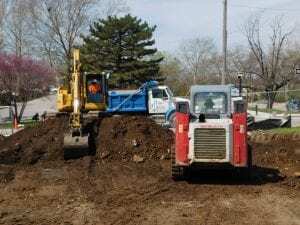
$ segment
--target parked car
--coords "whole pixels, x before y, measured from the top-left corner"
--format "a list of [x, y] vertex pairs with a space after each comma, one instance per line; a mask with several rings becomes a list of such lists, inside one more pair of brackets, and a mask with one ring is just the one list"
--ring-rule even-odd
[[286, 106], [287, 110], [293, 112], [299, 112], [300, 110], [300, 100], [298, 99], [291, 99], [287, 102]]
[[50, 85], [52, 86], [49, 86], [49, 93], [52, 94], [56, 94], [58, 90], [58, 88], [54, 86]]

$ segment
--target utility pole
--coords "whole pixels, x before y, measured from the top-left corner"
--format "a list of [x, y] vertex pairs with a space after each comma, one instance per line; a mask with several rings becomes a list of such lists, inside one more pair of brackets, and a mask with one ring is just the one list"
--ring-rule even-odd
[[228, 5], [227, 4], [227, 0], [223, 0], [223, 5], [224, 3], [223, 10], [223, 66], [222, 77], [221, 84], [225, 84], [226, 77], [228, 73], [227, 72], [227, 34], [228, 36], [227, 29], [227, 9]]

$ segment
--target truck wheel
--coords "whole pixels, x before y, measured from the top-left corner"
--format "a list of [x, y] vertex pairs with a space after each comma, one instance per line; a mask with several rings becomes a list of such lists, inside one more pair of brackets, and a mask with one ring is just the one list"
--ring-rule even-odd
[[171, 128], [175, 128], [176, 126], [176, 114], [174, 113], [172, 113], [169, 118], [168, 121]]
[[181, 166], [177, 166], [176, 163], [175, 148], [172, 148], [171, 155], [171, 176], [173, 180], [183, 180], [185, 177], [185, 168]]

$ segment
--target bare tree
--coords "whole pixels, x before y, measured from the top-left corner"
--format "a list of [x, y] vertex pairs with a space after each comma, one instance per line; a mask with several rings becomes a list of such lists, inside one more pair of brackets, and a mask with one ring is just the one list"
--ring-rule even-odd
[[125, 9], [125, 1], [118, 0], [108, 1], [104, 4], [106, 0], [33, 0], [36, 2], [32, 6], [32, 14], [34, 18], [36, 30], [36, 37], [40, 44], [43, 55], [48, 59], [51, 65], [60, 64], [66, 64], [69, 69], [70, 67], [71, 52], [73, 47], [81, 43], [80, 34], [87, 32], [92, 20], [94, 20], [97, 16], [101, 17], [103, 14], [102, 10], [106, 9], [106, 14], [118, 13]]
[[253, 17], [248, 20], [245, 26], [245, 34], [248, 41], [249, 48], [254, 60], [254, 64], [252, 64], [252, 68], [243, 68], [246, 70], [245, 72], [253, 74], [259, 78], [263, 87], [267, 94], [268, 104], [268, 108], [272, 108], [277, 94], [278, 90], [286, 85], [293, 79], [294, 75], [293, 69], [294, 65], [290, 65], [287, 63], [287, 59], [285, 50], [288, 38], [292, 31], [285, 31], [283, 22], [281, 17], [276, 17], [270, 25], [271, 31], [271, 35], [269, 38], [269, 44], [264, 45], [263, 33], [268, 33], [266, 28], [263, 29], [261, 26], [261, 18], [257, 17]]
[[216, 58], [217, 52], [214, 42], [211, 38], [197, 38], [195, 39], [187, 40], [180, 46], [179, 53], [180, 58], [187, 73], [191, 75], [193, 80], [194, 85], [199, 80], [203, 81], [208, 79], [211, 73], [215, 69], [214, 64]]
[[79, 40], [80, 33], [88, 27], [89, 23], [89, 14], [92, 7], [95, 3], [95, 0], [38, 0], [32, 8], [32, 12], [34, 19], [37, 32], [37, 37], [40, 42], [45, 55], [49, 57], [51, 63], [54, 63], [54, 56], [68, 64], [71, 57], [71, 51], [74, 46]]
[[4, 18], [6, 17], [7, 11], [7, 0], [0, 0], [0, 48], [1, 50], [4, 46]]
[[183, 70], [183, 66], [180, 60], [174, 56], [169, 53], [165, 52], [159, 52], [157, 58], [162, 57], [164, 58], [162, 62], [160, 64], [160, 69], [159, 71], [161, 75], [164, 79], [164, 83], [168, 85], [176, 95], [183, 96], [187, 95], [188, 91], [189, 84], [191, 83], [186, 77]]
[[117, 15], [123, 13], [127, 13], [129, 10], [129, 6], [128, 8], [127, 1], [125, 0], [102, 0], [102, 4], [103, 3], [100, 7], [102, 12], [102, 15], [108, 17], [106, 16], [110, 16]]
[[11, 0], [7, 6], [8, 8], [6, 24], [7, 32], [7, 38], [6, 42], [9, 49], [13, 51], [16, 55], [21, 56], [27, 54], [30, 50], [34, 42], [32, 34], [33, 32], [31, 25], [32, 19], [31, 21], [30, 9], [29, 4], [30, 6], [30, 0]]
[[264, 88], [259, 84], [261, 83], [257, 76], [257, 75], [250, 73], [252, 72], [249, 72], [254, 70], [252, 69], [256, 67], [256, 60], [251, 52], [247, 47], [243, 46], [240, 45], [228, 51], [228, 72], [227, 80], [229, 83], [233, 83], [238, 84], [239, 80], [237, 75], [242, 74], [243, 78], [243, 86], [248, 89], [255, 91], [261, 90]]

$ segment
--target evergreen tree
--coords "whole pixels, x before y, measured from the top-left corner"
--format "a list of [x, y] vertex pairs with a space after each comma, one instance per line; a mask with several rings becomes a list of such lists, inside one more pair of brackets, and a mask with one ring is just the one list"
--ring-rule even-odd
[[106, 19], [101, 19], [94, 23], [90, 28], [90, 34], [83, 38], [84, 42], [82, 48], [83, 67], [87, 70], [97, 72], [108, 70], [112, 71], [112, 81], [118, 86], [131, 83], [139, 84], [150, 79], [154, 79], [159, 76], [159, 64], [163, 58], [156, 58], [152, 56], [157, 52], [157, 49], [152, 47], [155, 43], [153, 36], [156, 26], [151, 27], [147, 22], [142, 22], [142, 20], [128, 14], [127, 16], [121, 17], [111, 16]]

